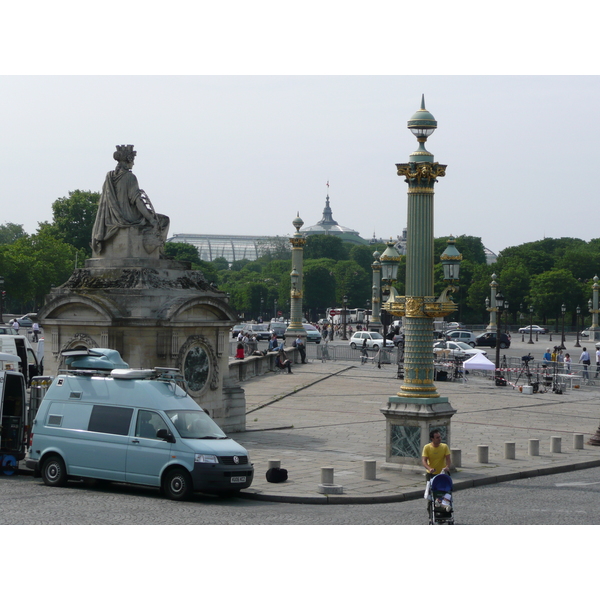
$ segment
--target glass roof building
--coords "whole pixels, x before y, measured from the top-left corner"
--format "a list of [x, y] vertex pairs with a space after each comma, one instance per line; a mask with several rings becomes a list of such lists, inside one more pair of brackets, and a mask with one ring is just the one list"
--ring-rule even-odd
[[175, 234], [166, 241], [180, 243], [186, 243], [196, 246], [201, 260], [210, 262], [219, 257], [224, 257], [230, 264], [235, 261], [246, 259], [253, 261], [268, 252], [281, 248], [282, 243], [289, 245], [288, 237], [258, 236], [214, 235], [201, 234]]

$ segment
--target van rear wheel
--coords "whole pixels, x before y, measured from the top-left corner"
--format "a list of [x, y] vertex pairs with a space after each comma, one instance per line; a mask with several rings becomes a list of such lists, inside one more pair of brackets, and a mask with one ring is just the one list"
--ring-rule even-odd
[[169, 471], [165, 476], [163, 486], [165, 494], [169, 499], [179, 501], [188, 500], [191, 496], [193, 491], [191, 478], [189, 474], [185, 469], [179, 468]]
[[45, 484], [52, 487], [61, 487], [65, 485], [67, 481], [67, 474], [65, 464], [61, 457], [57, 456], [52, 456], [44, 460], [41, 470], [41, 475]]

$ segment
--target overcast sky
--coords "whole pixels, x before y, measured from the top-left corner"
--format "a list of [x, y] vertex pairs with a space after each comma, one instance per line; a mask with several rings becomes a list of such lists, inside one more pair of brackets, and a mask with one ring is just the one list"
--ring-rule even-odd
[[[405, 24], [400, 30], [383, 9], [390, 3], [374, 2], [373, 21], [357, 11], [333, 12], [334, 3], [315, 4], [326, 23], [293, 13], [295, 27], [286, 28], [287, 37], [259, 19], [249, 28], [244, 20], [262, 14], [234, 1], [237, 10], [212, 9], [188, 20], [178, 13], [179, 31], [171, 31], [163, 13], [134, 11], [135, 3], [106, 2], [80, 30], [59, 19], [50, 30], [43, 21], [56, 16], [56, 8], [27, 23], [36, 45], [19, 43], [20, 52], [5, 67], [0, 78], [0, 196], [2, 207], [0, 222], [20, 223], [32, 234], [38, 222], [52, 219], [51, 202], [75, 189], [100, 191], [106, 173], [116, 167], [112, 155], [116, 144], [134, 144], [138, 153], [134, 173], [158, 211], [171, 217], [170, 233], [285, 235], [293, 233], [292, 221], [298, 212], [308, 227], [320, 219], [328, 191], [335, 220], [364, 236], [396, 237], [406, 225], [407, 185], [394, 169], [419, 145], [405, 126], [425, 93], [426, 105], [439, 124], [426, 146], [438, 162], [448, 165], [446, 176], [435, 185], [435, 236], [473, 234], [493, 251], [544, 237], [600, 237], [597, 221], [598, 193], [593, 176], [598, 160], [600, 80], [591, 64], [589, 24], [580, 24], [573, 50], [564, 31], [557, 39], [552, 28], [567, 24], [570, 16], [521, 12], [530, 27], [513, 23], [505, 13], [478, 12], [480, 19], [511, 23], [511, 27], [477, 32], [441, 2], [427, 4], [433, 18], [425, 38]], [[543, 43], [524, 42], [520, 33], [536, 29]], [[130, 33], [134, 22], [140, 32], [125, 41], [119, 37]], [[274, 9], [279, 4], [261, 1], [255, 6]], [[445, 19], [455, 18], [454, 26], [445, 31]], [[0, 50], [15, 46], [4, 38]], [[118, 10], [122, 20], [112, 18], [111, 9]], [[352, 28], [363, 23], [364, 36]]]

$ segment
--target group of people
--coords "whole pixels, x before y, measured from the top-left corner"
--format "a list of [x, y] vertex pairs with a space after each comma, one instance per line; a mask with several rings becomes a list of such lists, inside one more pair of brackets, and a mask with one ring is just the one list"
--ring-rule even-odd
[[[275, 332], [269, 341], [268, 350], [262, 351], [258, 351], [258, 344], [255, 336], [240, 332], [236, 351], [235, 359], [243, 359], [247, 356], [255, 355], [258, 356], [263, 356], [269, 353], [278, 352], [275, 363], [277, 368], [282, 369], [287, 369], [288, 374], [292, 374], [291, 366], [292, 362], [284, 351], [284, 341], [280, 343]], [[299, 337], [293, 343], [300, 353], [302, 363], [306, 363], [306, 356], [305, 345], [303, 339]], [[245, 348], [252, 348], [250, 352], [246, 355]]]
[[[568, 374], [572, 374], [572, 359], [569, 353], [564, 353], [560, 347], [556, 346], [553, 349], [547, 348], [543, 356], [543, 361], [542, 366], [546, 368], [554, 366], [561, 372]], [[591, 357], [586, 347], [583, 347], [578, 363], [583, 365], [582, 377], [589, 380], [589, 373], [588, 368], [591, 364]], [[600, 374], [600, 347], [595, 351], [596, 369], [595, 378], [598, 378]]]
[[[32, 341], [37, 343], [39, 338], [40, 332], [40, 327], [38, 322], [33, 322], [31, 331], [32, 335]], [[9, 326], [13, 328], [18, 336], [20, 329], [20, 325], [17, 319], [11, 319], [9, 322]]]

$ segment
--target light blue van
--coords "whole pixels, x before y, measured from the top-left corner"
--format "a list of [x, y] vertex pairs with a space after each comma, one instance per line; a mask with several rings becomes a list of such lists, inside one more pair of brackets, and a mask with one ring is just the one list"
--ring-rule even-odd
[[138, 370], [129, 368], [117, 351], [108, 349], [64, 351], [68, 369], [57, 376], [48, 388], [33, 423], [30, 454], [26, 464], [50, 486], [63, 486], [69, 478], [113, 481], [160, 487], [166, 496], [174, 500], [188, 500], [194, 491], [215, 494], [234, 493], [251, 485], [254, 471], [247, 451], [223, 432], [218, 426], [177, 383], [182, 381], [178, 370], [162, 368]]

